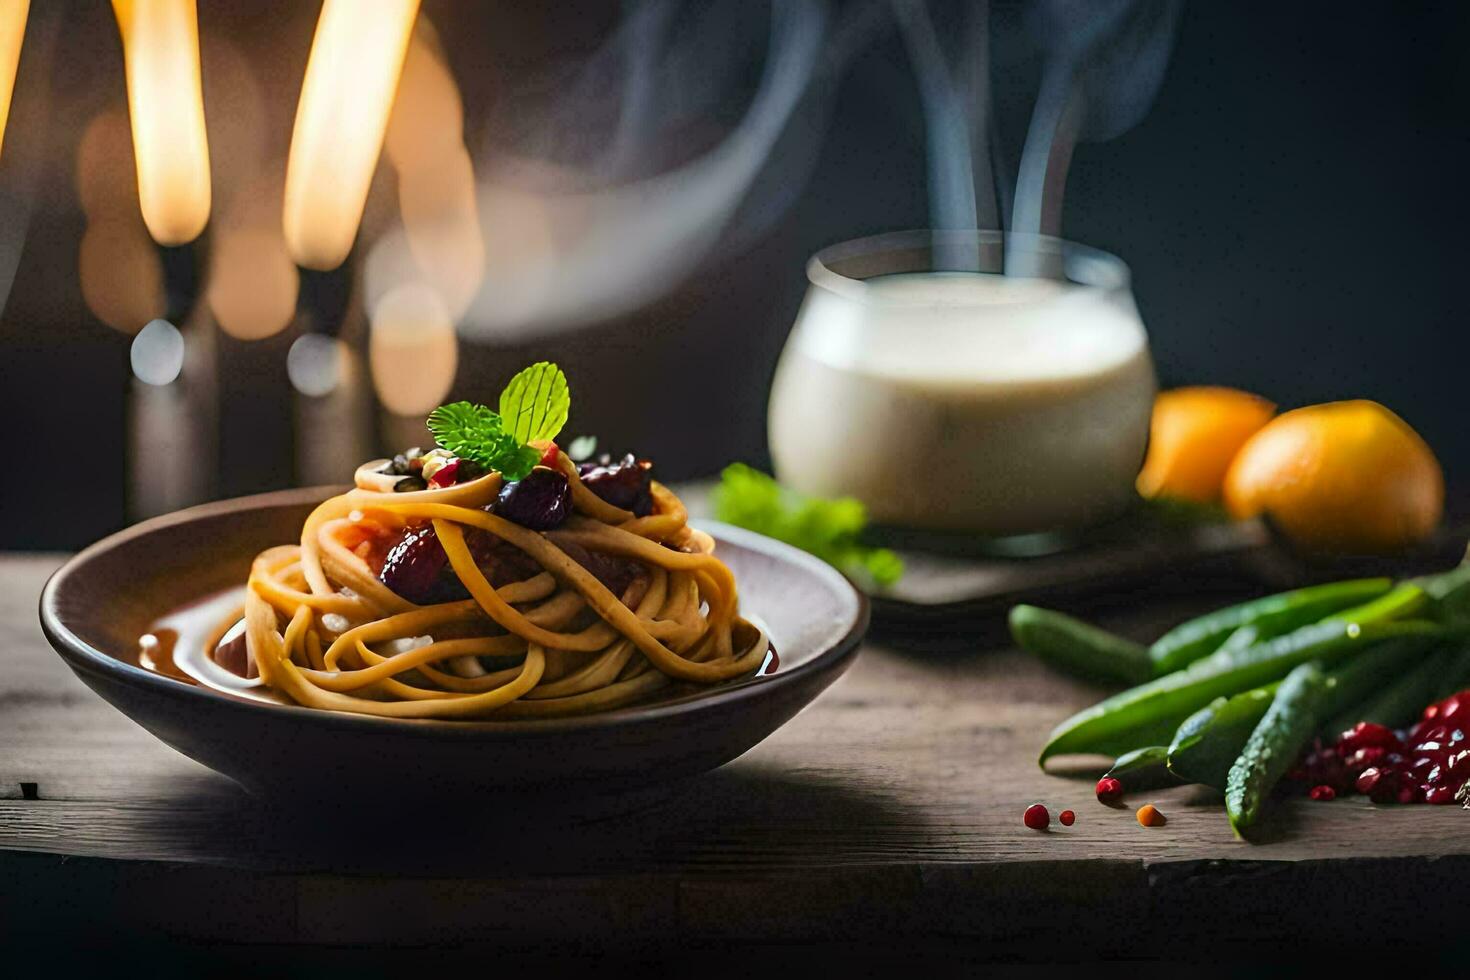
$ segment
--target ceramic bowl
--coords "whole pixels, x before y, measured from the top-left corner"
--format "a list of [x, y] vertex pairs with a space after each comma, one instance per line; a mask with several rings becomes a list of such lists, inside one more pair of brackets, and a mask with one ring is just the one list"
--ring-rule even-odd
[[39, 603], [43, 631], [62, 658], [91, 689], [171, 747], [271, 799], [365, 795], [398, 800], [478, 793], [516, 801], [563, 801], [637, 792], [720, 766], [750, 749], [788, 721], [849, 667], [868, 623], [868, 603], [841, 574], [802, 551], [741, 529], [703, 521], [739, 583], [742, 611], [767, 625], [780, 665], [770, 674], [657, 701], [586, 716], [546, 720], [461, 721], [388, 719], [243, 699], [144, 669], [135, 662], [138, 639], [159, 616], [244, 583], [252, 556], [272, 545], [295, 540], [308, 510], [334, 491], [319, 488], [280, 492], [207, 504], [145, 522], [101, 541], [73, 557], [49, 580]]

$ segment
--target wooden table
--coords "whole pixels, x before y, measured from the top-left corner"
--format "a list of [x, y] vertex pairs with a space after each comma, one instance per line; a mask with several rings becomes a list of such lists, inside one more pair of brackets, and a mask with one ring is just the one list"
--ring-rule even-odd
[[[1470, 893], [1470, 814], [1454, 807], [1374, 808], [1358, 800], [1286, 803], [1273, 817], [1271, 839], [1251, 846], [1233, 840], [1216, 795], [1191, 787], [1151, 795], [1169, 819], [1165, 828], [1142, 829], [1129, 811], [1104, 808], [1091, 796], [1095, 769], [1066, 776], [1040, 773], [1032, 761], [1047, 729], [1100, 692], [1061, 678], [993, 641], [954, 636], [871, 640], [851, 672], [796, 720], [737, 762], [686, 785], [666, 805], [592, 824], [496, 831], [478, 814], [424, 813], [421, 822], [367, 812], [289, 813], [256, 804], [224, 779], [171, 751], [85, 689], [51, 651], [36, 626], [36, 596], [60, 556], [0, 556], [0, 932], [76, 928], [294, 949], [300, 944], [455, 945], [644, 951], [817, 942], [862, 957], [958, 948], [988, 956], [1043, 958], [1093, 955], [1189, 957], [1362, 941], [1367, 900], [1375, 930], [1452, 928], [1458, 938]], [[1021, 811], [1034, 801], [1077, 811], [1076, 826], [1039, 834], [1022, 826]], [[1184, 608], [1115, 619], [1141, 636]]]

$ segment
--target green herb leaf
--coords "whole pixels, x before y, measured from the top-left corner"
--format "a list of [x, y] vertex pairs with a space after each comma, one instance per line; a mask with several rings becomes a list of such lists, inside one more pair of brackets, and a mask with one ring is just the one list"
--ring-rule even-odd
[[726, 467], [713, 497], [715, 515], [718, 519], [774, 537], [816, 555], [849, 575], [883, 586], [894, 584], [903, 574], [903, 561], [892, 550], [867, 546], [859, 539], [868, 522], [864, 506], [852, 497], [828, 500], [803, 496], [781, 487], [773, 478], [740, 462]]
[[487, 406], [461, 401], [436, 408], [425, 422], [440, 446], [459, 457], [469, 459], [488, 469], [499, 471], [507, 480], [518, 480], [527, 475], [541, 456], [535, 448], [521, 445], [515, 437], [504, 430], [501, 416]]
[[518, 373], [510, 382], [500, 396], [499, 413], [508, 432], [520, 443], [554, 439], [566, 422], [570, 404], [569, 390], [565, 375], [554, 363], [539, 362]]
[[590, 435], [583, 435], [571, 440], [566, 450], [567, 455], [573, 462], [582, 462], [591, 458], [596, 451], [598, 441], [596, 436]]

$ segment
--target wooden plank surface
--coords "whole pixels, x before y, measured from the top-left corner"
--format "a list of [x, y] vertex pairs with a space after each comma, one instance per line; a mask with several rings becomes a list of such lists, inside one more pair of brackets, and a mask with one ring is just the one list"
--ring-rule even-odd
[[[1050, 775], [1036, 769], [1034, 757], [1049, 727], [1102, 692], [1056, 676], [992, 638], [945, 635], [870, 640], [852, 671], [780, 732], [731, 765], [678, 787], [668, 799], [623, 817], [561, 826], [515, 827], [484, 813], [298, 812], [253, 801], [225, 780], [164, 746], [85, 689], [48, 647], [36, 623], [36, 597], [58, 556], [0, 556], [0, 923], [39, 922], [58, 910], [201, 938], [293, 943], [485, 941], [570, 933], [600, 942], [765, 941], [883, 935], [964, 936], [1011, 944], [1057, 933], [1070, 941], [1127, 944], [1147, 929], [1179, 935], [1217, 917], [1219, 893], [1246, 881], [1259, 895], [1235, 913], [1232, 935], [1288, 941], [1307, 907], [1320, 924], [1323, 909], [1370, 885], [1386, 896], [1425, 887], [1470, 889], [1470, 814], [1454, 807], [1377, 808], [1358, 800], [1285, 803], [1272, 818], [1269, 839], [1252, 846], [1233, 840], [1216, 795], [1195, 787], [1166, 790], [1149, 797], [1168, 815], [1168, 826], [1144, 830], [1127, 810], [1106, 809], [1092, 798], [1093, 769]], [[1192, 610], [1178, 603], [1119, 615], [1113, 624], [1142, 637]], [[1038, 834], [1022, 827], [1020, 812], [1034, 800], [1079, 814], [1075, 826]]]

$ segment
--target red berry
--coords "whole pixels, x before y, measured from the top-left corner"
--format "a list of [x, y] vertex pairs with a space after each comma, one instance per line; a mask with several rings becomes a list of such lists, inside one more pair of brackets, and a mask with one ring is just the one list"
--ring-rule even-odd
[[1434, 786], [1424, 790], [1424, 802], [1433, 805], [1441, 805], [1454, 802], [1455, 788], [1448, 786]]
[[1043, 805], [1038, 803], [1030, 806], [1024, 811], [1023, 821], [1028, 828], [1039, 831], [1047, 829], [1050, 821], [1048, 809]]
[[441, 488], [453, 485], [457, 479], [457, 475], [461, 467], [461, 461], [458, 457], [451, 460], [434, 473], [429, 479], [429, 484], [434, 487]]
[[1108, 804], [1120, 801], [1123, 796], [1124, 790], [1120, 781], [1113, 777], [1104, 777], [1097, 782], [1095, 789], [1096, 797], [1101, 802]]
[[[399, 540], [388, 552], [380, 573], [380, 580], [396, 594], [412, 603], [427, 604], [445, 600], [445, 595], [453, 588], [446, 580], [447, 557], [431, 524], [407, 529]], [[459, 584], [456, 577], [452, 585]]]
[[560, 451], [556, 443], [550, 442], [537, 464], [550, 468], [557, 468]]
[[1313, 787], [1309, 793], [1309, 797], [1315, 801], [1330, 801], [1336, 798], [1336, 791], [1331, 785], [1322, 784]]
[[1378, 746], [1364, 746], [1343, 757], [1343, 761], [1351, 769], [1360, 771], [1369, 767], [1378, 765], [1388, 753], [1385, 748]]
[[1075, 813], [1071, 810], [1063, 810], [1059, 815], [1059, 819], [1062, 825], [1067, 826], [1072, 826], [1075, 820]]
[[1360, 722], [1352, 729], [1342, 735], [1337, 746], [1338, 755], [1345, 758], [1362, 748], [1371, 747], [1381, 748], [1385, 750], [1398, 750], [1402, 748], [1402, 744], [1397, 733], [1387, 727], [1369, 722]]
[[1384, 773], [1377, 768], [1368, 768], [1359, 774], [1355, 782], [1355, 789], [1362, 794], [1370, 794], [1384, 778]]

